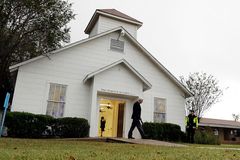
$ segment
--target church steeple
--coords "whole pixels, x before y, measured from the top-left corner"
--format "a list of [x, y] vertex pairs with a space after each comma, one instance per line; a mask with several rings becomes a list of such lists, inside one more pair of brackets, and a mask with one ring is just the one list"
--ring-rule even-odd
[[141, 27], [143, 23], [121, 12], [114, 9], [97, 9], [92, 17], [85, 30], [86, 35], [87, 34], [89, 34], [90, 37], [105, 31], [121, 26], [129, 32], [133, 37], [137, 38], [137, 30]]

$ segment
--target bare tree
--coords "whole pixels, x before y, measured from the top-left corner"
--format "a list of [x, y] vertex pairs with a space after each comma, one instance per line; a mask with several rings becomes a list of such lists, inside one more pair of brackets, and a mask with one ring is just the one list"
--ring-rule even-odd
[[186, 99], [186, 109], [189, 110], [194, 110], [197, 116], [200, 118], [202, 117], [203, 113], [219, 100], [223, 93], [223, 90], [218, 86], [218, 82], [212, 75], [208, 75], [205, 73], [201, 73], [198, 72], [190, 74], [187, 78], [182, 77], [181, 75], [180, 79], [184, 86], [192, 92], [194, 96], [191, 97]]
[[235, 122], [239, 120], [240, 116], [239, 114], [232, 114], [233, 118]]

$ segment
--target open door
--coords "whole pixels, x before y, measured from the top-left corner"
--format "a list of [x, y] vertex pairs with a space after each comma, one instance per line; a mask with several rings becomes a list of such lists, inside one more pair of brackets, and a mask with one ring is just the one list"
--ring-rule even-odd
[[123, 137], [123, 126], [124, 112], [124, 108], [125, 104], [123, 103], [119, 103], [118, 110], [118, 118], [117, 133], [117, 137]]
[[99, 109], [99, 117], [98, 132], [98, 136], [101, 137], [122, 137], [123, 135], [123, 127], [124, 111], [125, 101], [120, 100], [110, 99], [100, 98]]

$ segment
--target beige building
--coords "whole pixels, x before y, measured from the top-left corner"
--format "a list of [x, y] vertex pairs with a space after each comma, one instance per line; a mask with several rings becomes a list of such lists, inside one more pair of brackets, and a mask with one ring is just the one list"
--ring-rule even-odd
[[214, 134], [214, 135], [218, 136], [219, 139], [221, 143], [236, 143], [240, 144], [240, 122], [227, 120], [214, 119], [206, 118], [201, 118], [199, 125], [200, 128], [203, 128], [210, 127]]

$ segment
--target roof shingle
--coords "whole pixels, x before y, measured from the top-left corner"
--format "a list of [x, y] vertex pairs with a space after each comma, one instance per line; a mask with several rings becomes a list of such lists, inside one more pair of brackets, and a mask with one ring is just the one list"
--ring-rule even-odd
[[200, 125], [205, 126], [212, 126], [212, 127], [216, 126], [220, 126], [224, 127], [225, 126], [229, 128], [230, 127], [236, 128], [240, 128], [240, 122], [228, 120], [215, 119], [205, 118], [201, 118], [199, 125], [202, 126]]
[[138, 26], [142, 26], [142, 22], [135, 19], [115, 9], [96, 9], [96, 10], [90, 21], [87, 26], [84, 32], [87, 34], [89, 34], [97, 21], [99, 17], [99, 15], [109, 16], [109, 17], [113, 16], [115, 17], [111, 17], [114, 18], [118, 19], [122, 21], [127, 21], [128, 23], [132, 23], [137, 25]]
[[139, 23], [143, 23], [139, 21], [121, 12], [115, 9], [97, 9], [97, 11], [99, 11], [110, 14], [116, 16], [124, 18], [129, 20], [138, 22]]

